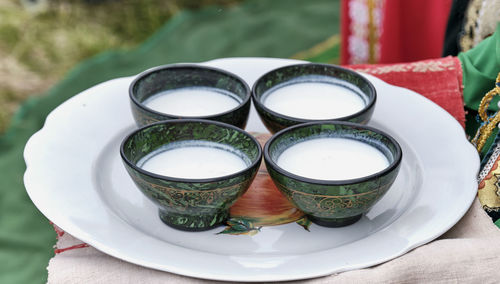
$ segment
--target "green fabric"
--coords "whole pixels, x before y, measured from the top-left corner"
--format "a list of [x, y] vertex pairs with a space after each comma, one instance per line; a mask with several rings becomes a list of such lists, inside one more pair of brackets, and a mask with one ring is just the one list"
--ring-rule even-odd
[[[487, 92], [493, 89], [495, 80], [500, 70], [500, 22], [493, 36], [491, 36], [484, 40], [471, 50], [459, 54], [458, 57], [462, 64], [464, 88], [464, 97], [465, 105], [471, 109], [478, 110], [479, 105], [481, 100]], [[490, 110], [498, 110], [497, 102], [498, 98], [491, 103]]]
[[28, 138], [36, 131], [41, 128], [48, 113], [58, 105], [75, 94], [96, 84], [113, 78], [135, 74], [153, 66], [176, 62], [190, 62], [203, 61], [220, 57], [244, 56], [289, 57], [313, 46], [338, 33], [339, 13], [339, 1], [323, 0], [306, 1], [296, 0], [255, 0], [224, 10], [216, 7], [212, 7], [193, 12], [182, 12], [173, 18], [151, 38], [136, 50], [108, 52], [97, 56], [79, 65], [66, 76], [66, 78], [41, 97], [34, 98], [26, 102], [13, 118], [11, 126], [0, 139], [0, 283], [42, 283], [46, 281], [46, 268], [49, 259], [53, 254], [53, 245], [55, 241], [55, 234], [48, 222], [33, 205], [26, 194], [22, 181], [25, 166], [22, 156], [24, 146]]
[[[467, 113], [466, 118], [466, 134], [473, 138], [480, 125], [478, 120], [477, 113], [481, 100], [487, 92], [494, 88], [495, 81], [497, 76], [500, 71], [500, 22], [494, 34], [481, 42], [477, 46], [466, 52], [460, 53], [458, 56], [462, 64], [464, 88], [464, 96], [465, 108]], [[496, 128], [487, 141], [481, 153], [481, 158], [485, 157], [493, 142], [498, 131]], [[489, 111], [498, 111], [498, 95], [490, 103]]]
[[500, 228], [500, 219], [497, 219], [499, 220], [495, 221], [495, 225]]

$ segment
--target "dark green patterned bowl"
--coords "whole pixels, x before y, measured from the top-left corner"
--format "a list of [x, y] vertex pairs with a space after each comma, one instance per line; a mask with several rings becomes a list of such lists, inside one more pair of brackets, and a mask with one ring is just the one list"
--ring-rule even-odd
[[[136, 79], [131, 83], [129, 90], [132, 112], [137, 125], [140, 127], [160, 121], [175, 119], [190, 118], [205, 119], [227, 123], [235, 126], [244, 129], [248, 119], [251, 102], [250, 95], [250, 89], [243, 79], [234, 74], [220, 69], [191, 64], [174, 64], [172, 65], [165, 65], [150, 69], [138, 75]], [[156, 95], [163, 92], [184, 88], [191, 88], [196, 87], [209, 88], [229, 96], [238, 101], [238, 105], [232, 109], [222, 112], [214, 114], [202, 116], [183, 116], [165, 113], [154, 110], [144, 104], [147, 100]]]
[[[140, 190], [159, 207], [159, 214], [162, 221], [172, 227], [183, 230], [196, 231], [207, 230], [219, 225], [227, 219], [229, 212], [229, 208], [248, 188], [253, 180], [260, 165], [262, 156], [261, 146], [253, 136], [234, 126], [218, 122], [194, 119], [187, 119], [183, 120], [173, 120], [156, 123], [134, 131], [123, 140], [120, 151], [126, 170]], [[238, 172], [220, 177], [199, 179], [191, 179], [163, 176], [146, 171], [138, 166], [142, 158], [161, 147], [182, 147], [183, 141], [203, 141], [207, 143], [212, 143], [211, 147], [229, 151], [241, 157], [246, 162], [246, 168]]]
[[[330, 227], [338, 227], [348, 225], [356, 222], [387, 192], [397, 176], [402, 157], [401, 147], [393, 138], [379, 130], [367, 126], [346, 122], [314, 122], [306, 123], [288, 128], [277, 133], [267, 142], [264, 148], [264, 157], [267, 169], [273, 181], [282, 193], [298, 208], [308, 215], [311, 220], [319, 225]], [[308, 178], [291, 173], [278, 166], [277, 161], [281, 154], [290, 147], [300, 142], [317, 138], [329, 138], [331, 137], [351, 139], [366, 143], [378, 149], [389, 161], [388, 167], [374, 174], [355, 179], [343, 180], [321, 180]]]
[[[275, 69], [261, 76], [255, 83], [252, 90], [252, 99], [259, 115], [264, 124], [270, 132], [275, 133], [285, 128], [302, 123], [318, 121], [348, 121], [362, 124], [366, 124], [372, 116], [376, 100], [376, 91], [374, 87], [366, 78], [355, 72], [335, 65], [306, 63], [302, 64], [291, 65]], [[356, 112], [346, 116], [329, 119], [305, 119], [282, 114], [272, 110], [264, 105], [264, 101], [269, 93], [278, 88], [291, 84], [303, 82], [316, 82], [333, 84], [344, 87], [359, 95], [365, 104], [364, 108]], [[303, 96], [308, 96], [305, 92]]]

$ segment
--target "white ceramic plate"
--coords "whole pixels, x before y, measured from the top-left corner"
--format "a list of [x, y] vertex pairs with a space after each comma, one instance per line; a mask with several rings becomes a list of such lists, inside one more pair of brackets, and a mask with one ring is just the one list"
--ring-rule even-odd
[[[460, 125], [445, 111], [427, 99], [409, 90], [393, 86], [371, 76], [365, 75], [375, 86], [378, 93], [377, 105], [370, 124], [391, 134], [400, 142], [404, 154], [400, 174], [391, 189], [358, 223], [342, 228], [325, 228], [312, 224], [309, 233], [295, 223], [271, 227], [265, 227], [255, 236], [216, 235], [222, 228], [204, 232], [183, 232], [172, 229], [161, 223], [154, 205], [138, 191], [122, 165], [119, 154], [119, 145], [123, 137], [135, 127], [128, 102], [128, 87], [133, 77], [115, 79], [95, 86], [75, 96], [58, 107], [48, 116], [44, 127], [27, 142], [24, 155], [27, 166], [24, 180], [29, 196], [44, 215], [62, 229], [105, 253], [126, 261], [147, 267], [200, 278], [236, 281], [277, 281], [310, 278], [353, 269], [368, 267], [394, 258], [441, 235], [454, 225], [465, 213], [476, 195], [477, 184], [475, 179], [479, 166], [479, 160], [475, 150], [467, 141]], [[233, 58], [211, 61], [203, 64], [228, 70], [241, 76], [251, 86], [260, 75], [272, 69], [297, 62], [292, 60], [257, 58]], [[247, 130], [265, 131], [253, 108]]]

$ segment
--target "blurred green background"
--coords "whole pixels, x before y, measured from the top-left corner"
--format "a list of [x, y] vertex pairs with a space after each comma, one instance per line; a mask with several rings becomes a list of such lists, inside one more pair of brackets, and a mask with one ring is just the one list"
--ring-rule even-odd
[[179, 11], [186, 9], [195, 11], [208, 5], [218, 5], [222, 10], [238, 4], [242, 0], [173, 0], [169, 1], [151, 0], [134, 1], [130, 0], [117, 1], [51, 0], [0, 0], [0, 131], [5, 130], [12, 114], [23, 100], [30, 95], [43, 92], [63, 77], [65, 73], [79, 62], [103, 51], [113, 49], [127, 50], [135, 47], [149, 37], [169, 19]]
[[41, 128], [48, 113], [65, 100], [98, 83], [117, 77], [133, 75], [153, 66], [179, 62], [198, 62], [222, 57], [251, 56], [294, 58], [320, 62], [339, 63], [339, 0], [172, 0], [168, 1], [152, 0], [137, 1], [127, 0], [0, 0], [0, 283], [45, 283], [47, 279], [46, 267], [53, 253], [56, 235], [50, 224], [34, 206], [26, 193], [22, 179], [26, 167], [22, 156], [25, 143], [31, 135]]
[[[263, 1], [223, 0], [172, 0], [168, 1], [154, 0], [105, 0], [0, 0], [0, 133], [5, 131], [13, 114], [21, 102], [30, 96], [43, 93], [64, 77], [65, 74], [79, 62], [107, 50], [132, 50], [141, 44], [175, 15], [182, 11], [198, 12], [200, 16], [207, 16], [202, 10], [213, 8], [221, 15], [218, 21], [216, 16], [210, 23], [226, 22], [225, 16], [232, 11], [240, 9], [244, 6], [269, 6], [278, 16], [281, 9], [288, 10], [287, 3], [280, 1]], [[314, 52], [308, 51], [306, 47], [299, 47], [293, 43], [282, 43], [282, 48], [306, 49], [303, 53], [295, 57], [309, 58], [315, 61], [338, 61], [338, 45], [339, 35], [328, 42], [336, 44], [336, 49], [326, 49]], [[329, 28], [332, 36], [338, 34], [338, 13], [334, 13], [325, 28]], [[308, 27], [300, 19], [289, 26], [288, 34], [296, 26]], [[330, 12], [338, 10], [338, 1], [330, 1]], [[243, 31], [251, 27], [232, 19]], [[274, 23], [258, 14], [252, 15], [248, 16]], [[229, 36], [234, 37], [239, 35], [229, 35], [220, 30], [220, 39]], [[304, 39], [303, 44], [308, 45], [315, 44], [308, 39]], [[276, 56], [290, 56], [286, 53], [275, 52]], [[298, 20], [282, 18], [278, 21]], [[216, 54], [212, 56], [227, 56], [222, 53]], [[272, 41], [272, 37], [259, 39]], [[263, 29], [272, 28], [262, 25]], [[294, 0], [288, 4], [295, 5]], [[191, 45], [192, 50], [198, 48]], [[319, 20], [329, 20], [320, 17]], [[306, 10], [304, 16], [308, 15]]]

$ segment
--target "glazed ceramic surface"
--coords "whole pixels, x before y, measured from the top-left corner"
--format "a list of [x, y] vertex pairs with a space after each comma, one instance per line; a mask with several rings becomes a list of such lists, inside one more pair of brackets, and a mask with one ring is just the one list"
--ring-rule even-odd
[[[398, 140], [403, 150], [403, 158], [399, 174], [390, 190], [369, 212], [353, 225], [340, 228], [326, 228], [312, 224], [309, 232], [296, 224], [289, 224], [263, 228], [254, 236], [221, 235], [219, 229], [202, 232], [184, 232], [165, 226], [157, 216], [157, 206], [143, 195], [137, 188], [123, 166], [118, 149], [123, 138], [136, 127], [130, 108], [127, 93], [132, 77], [115, 79], [98, 85], [83, 92], [62, 104], [49, 115], [43, 128], [28, 141], [24, 154], [27, 165], [24, 181], [30, 198], [46, 217], [67, 232], [105, 253], [126, 261], [147, 267], [194, 277], [233, 281], [279, 281], [310, 278], [348, 270], [367, 267], [388, 261], [436, 238], [453, 226], [465, 213], [476, 196], [477, 188], [476, 178], [479, 162], [475, 149], [469, 144], [461, 127], [447, 112], [423, 97], [409, 90], [389, 85], [371, 76], [363, 75], [373, 83], [378, 93], [377, 105], [369, 124], [386, 132]], [[203, 64], [229, 70], [244, 78], [250, 86], [262, 74], [276, 68], [301, 62], [291, 60], [256, 58], [234, 58], [211, 61]], [[253, 109], [246, 129], [252, 131], [266, 131]]]
[[[264, 154], [267, 169], [271, 177], [278, 188], [294, 205], [308, 215], [311, 220], [320, 225], [330, 227], [338, 227], [352, 224], [360, 219], [363, 213], [367, 212], [387, 191], [393, 183], [398, 173], [402, 156], [399, 144], [391, 137], [373, 128], [344, 122], [322, 122], [302, 124], [288, 128], [279, 132], [269, 140], [265, 147]], [[285, 150], [298, 143], [316, 138], [345, 138], [363, 142], [376, 148], [386, 156], [390, 163], [388, 167], [377, 173], [364, 177], [347, 180], [326, 181], [313, 179], [296, 175], [285, 170], [277, 164], [278, 158]]]
[[[147, 197], [159, 206], [159, 214], [162, 221], [168, 225], [181, 230], [194, 231], [206, 230], [222, 224], [229, 216], [229, 208], [249, 187], [260, 165], [262, 156], [260, 145], [255, 138], [239, 129], [230, 125], [202, 120], [192, 120], [184, 120], [166, 121], [147, 126], [132, 133], [123, 141], [120, 152], [126, 168], [133, 181]], [[248, 167], [242, 171], [221, 177], [208, 178], [196, 180], [164, 176], [146, 171], [136, 165], [144, 157], [162, 147], [170, 145], [183, 145], [179, 142], [193, 140], [218, 143], [231, 148], [249, 162]]]
[[310, 76], [314, 76], [320, 78], [321, 82], [334, 84], [352, 89], [356, 88], [360, 90], [355, 92], [362, 98], [365, 103], [365, 107], [361, 110], [350, 115], [333, 119], [337, 121], [348, 121], [362, 124], [366, 124], [371, 117], [375, 106], [377, 95], [377, 91], [369, 80], [357, 73], [335, 65], [319, 64], [314, 64], [299, 64], [291, 65], [275, 69], [263, 75], [254, 84], [252, 90], [252, 99], [255, 107], [263, 123], [272, 134], [287, 127], [302, 123], [315, 121], [313, 120], [294, 117], [281, 114], [274, 111], [265, 106], [262, 100], [267, 91], [275, 87], [295, 80], [308, 82], [308, 79], [301, 79]]
[[[190, 64], [174, 64], [157, 67], [150, 69], [138, 75], [131, 84], [129, 90], [129, 94], [131, 102], [131, 107], [134, 118], [138, 126], [142, 126], [164, 120], [183, 118], [195, 118], [206, 119], [228, 123], [243, 129], [245, 128], [248, 118], [251, 103], [249, 86], [240, 78], [234, 74], [215, 68]], [[219, 89], [232, 94], [240, 100], [239, 105], [232, 109], [224, 112], [206, 116], [186, 117], [159, 112], [152, 109], [142, 103], [161, 92], [189, 87], [203, 87]]]

